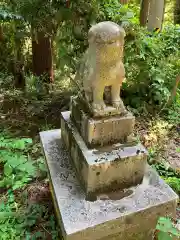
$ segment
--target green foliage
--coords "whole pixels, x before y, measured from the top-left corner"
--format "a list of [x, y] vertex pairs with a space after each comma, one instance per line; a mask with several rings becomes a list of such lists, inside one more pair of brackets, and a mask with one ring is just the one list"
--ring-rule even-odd
[[176, 194], [180, 194], [180, 174], [172, 169], [168, 166], [166, 167], [164, 164], [160, 163], [156, 163], [152, 165], [154, 169], [155, 168], [158, 172], [159, 174], [166, 182], [166, 183], [172, 187], [172, 189], [178, 193]]
[[37, 170], [34, 163], [33, 162], [30, 158], [30, 156], [27, 156], [21, 153], [22, 150], [25, 150], [28, 145], [28, 144], [32, 144], [32, 139], [26, 138], [18, 139], [8, 138], [7, 136], [3, 136], [3, 134], [1, 134], [0, 141], [0, 163], [3, 164], [2, 171], [2, 173], [0, 183], [0, 187], [7, 188], [11, 188], [14, 190], [22, 187], [30, 181], [32, 180], [32, 178], [36, 176], [36, 172]]
[[156, 228], [157, 236], [157, 240], [171, 240], [175, 238], [173, 237], [180, 237], [180, 234], [177, 228], [176, 229], [176, 224], [178, 223], [174, 223], [170, 218], [166, 218], [162, 217], [160, 218], [159, 218]]
[[[152, 112], [153, 108], [161, 109], [167, 102], [170, 96], [171, 91], [175, 83], [175, 79], [180, 67], [180, 62], [177, 60], [180, 59], [179, 53], [180, 47], [180, 31], [179, 27], [169, 25], [159, 34], [150, 34], [144, 29], [134, 26], [134, 28], [131, 28], [127, 34], [127, 39], [125, 51], [125, 64], [127, 76], [127, 82], [125, 82], [123, 86], [126, 103], [139, 110], [145, 108]], [[131, 95], [131, 98], [127, 97]]]
[[[54, 216], [49, 214], [47, 207], [42, 205], [36, 204], [25, 206], [20, 205], [16, 200], [12, 192], [9, 190], [6, 201], [0, 202], [0, 235], [2, 240], [21, 239], [39, 239], [39, 238], [43, 239], [47, 239], [47, 233], [51, 234], [52, 239], [54, 240], [58, 239], [58, 235], [56, 226]], [[42, 228], [37, 229], [36, 225], [41, 221]], [[33, 234], [32, 232], [33, 229]]]
[[165, 179], [166, 183], [172, 187], [172, 189], [173, 189], [178, 193], [180, 193], [180, 177], [168, 177], [166, 178]]
[[[38, 170], [42, 175], [47, 172], [47, 170], [44, 163], [44, 159], [42, 157], [38, 157], [36, 161], [31, 160], [33, 156], [39, 156], [39, 145], [35, 144], [32, 147], [32, 139], [28, 138], [13, 138], [6, 132], [1, 132], [0, 137], [0, 173], [1, 171], [0, 189], [8, 190], [6, 195], [2, 196], [0, 203], [0, 235], [2, 240], [21, 239], [47, 239], [47, 232], [54, 240], [58, 239], [58, 230], [57, 232], [54, 216], [49, 213], [48, 209], [45, 205], [33, 204], [28, 203], [27, 196], [22, 193], [20, 198], [21, 202], [16, 199], [12, 191], [13, 190], [20, 190], [25, 186], [37, 176], [38, 176]], [[42, 227], [38, 228], [36, 226], [41, 223]], [[30, 158], [29, 151], [32, 156]]]
[[2, 22], [6, 21], [17, 20], [23, 20], [23, 18], [21, 16], [10, 12], [6, 9], [0, 8], [0, 21], [4, 21]]
[[174, 99], [173, 104], [170, 108], [166, 109], [167, 113], [167, 120], [172, 124], [176, 126], [179, 124], [180, 108], [180, 89], [177, 90], [175, 101]]
[[[37, 95], [42, 92], [44, 87], [39, 79], [30, 75], [27, 76], [28, 70], [31, 69], [31, 37], [37, 37], [37, 31], [40, 31], [55, 38], [53, 43], [55, 56], [54, 58], [57, 68], [55, 72], [57, 81], [62, 77], [67, 82], [66, 74], [71, 79], [76, 70], [80, 58], [88, 46], [87, 35], [89, 28], [95, 23], [100, 21], [109, 20], [122, 24], [125, 28], [127, 33], [126, 40], [124, 61], [126, 70], [127, 81], [123, 83], [122, 95], [126, 104], [131, 106], [136, 113], [141, 114], [143, 111], [152, 113], [156, 109], [159, 113], [162, 109], [166, 111], [166, 117], [170, 123], [175, 125], [179, 124], [180, 102], [180, 93], [178, 89], [176, 98], [171, 107], [165, 108], [170, 96], [171, 91], [175, 84], [176, 75], [179, 74], [180, 64], [180, 30], [179, 26], [167, 25], [161, 33], [157, 34], [148, 33], [146, 29], [139, 27], [139, 4], [120, 5], [119, 0], [72, 0], [68, 8], [65, 0], [30, 0], [26, 1], [22, 0], [15, 1], [3, 0], [0, 4], [0, 17], [2, 32], [2, 37], [0, 45], [0, 51], [2, 54], [0, 58], [0, 88], [13, 89], [13, 79], [12, 75], [15, 62], [20, 61], [24, 63], [26, 75], [26, 94], [30, 92], [35, 94], [33, 101], [38, 99]], [[0, 238], [5, 240], [16, 239], [47, 239], [51, 235], [52, 239], [58, 239], [56, 225], [53, 217], [48, 211], [48, 207], [37, 204], [32, 205], [28, 204], [20, 203], [10, 190], [6, 196], [7, 188], [22, 193], [22, 189], [34, 179], [41, 177], [46, 177], [47, 169], [44, 163], [44, 158], [39, 156], [39, 151], [40, 147], [36, 144], [32, 145], [32, 139], [26, 138], [13, 138], [7, 134], [0, 132], [0, 190], [5, 192], [0, 203]], [[179, 174], [161, 164], [155, 164], [154, 166], [161, 176], [178, 194], [180, 191], [180, 185]], [[176, 235], [176, 231], [171, 223], [169, 219], [161, 218], [157, 226], [158, 234], [158, 240], [171, 239], [168, 233]], [[27, 99], [17, 94], [16, 99], [12, 95], [9, 100], [18, 103], [23, 101], [24, 105], [22, 109], [30, 114], [32, 107], [27, 104]], [[48, 123], [38, 126], [38, 129], [46, 129], [52, 127]], [[150, 154], [152, 158], [160, 150], [157, 148], [152, 148]], [[37, 112], [42, 110], [40, 105], [37, 105]]]
[[12, 149], [23, 150], [26, 148], [27, 144], [32, 144], [32, 139], [28, 138], [15, 139], [9, 138], [11, 139], [4, 137], [6, 136], [0, 136], [0, 148]]
[[17, 214], [18, 205], [15, 201], [14, 196], [10, 191], [6, 202], [2, 201], [1, 203], [0, 201], [0, 235], [2, 240], [15, 239], [20, 239], [23, 237], [24, 233], [21, 228], [21, 225], [23, 225], [23, 218], [22, 221], [17, 221], [18, 212]]
[[176, 150], [176, 152], [180, 153], [180, 148], [179, 146]]
[[136, 12], [131, 9], [129, 9], [128, 5], [121, 5], [119, 0], [114, 1], [110, 0], [106, 1], [101, 1], [100, 8], [100, 10], [98, 18], [99, 21], [106, 20], [113, 21], [119, 24], [123, 24], [125, 26], [130, 24], [131, 23], [137, 23], [138, 21], [138, 19], [136, 15]]
[[124, 99], [126, 104], [131, 106], [132, 108], [137, 109], [139, 113], [148, 112], [155, 114], [165, 107], [171, 95], [171, 91], [175, 84], [176, 75], [179, 73], [180, 65], [180, 30], [179, 26], [170, 25], [170, 24], [164, 27], [163, 31], [158, 34], [149, 33], [145, 28], [141, 28], [138, 24], [138, 8], [131, 4], [129, 6], [120, 4], [118, 0], [114, 1], [109, 0], [99, 2], [98, 8], [98, 12], [94, 11], [94, 20], [88, 21], [86, 17], [81, 17], [75, 24], [69, 21], [67, 26], [64, 24], [58, 32], [56, 45], [58, 49], [57, 58], [58, 66], [61, 70], [63, 75], [67, 74], [69, 76], [73, 73], [75, 73], [78, 62], [88, 45], [87, 38], [87, 33], [89, 28], [93, 23], [106, 20], [110, 20], [121, 24], [125, 27], [127, 35], [126, 40], [124, 61], [126, 70], [126, 75], [127, 81], [123, 83], [122, 90], [122, 96]]
[[102, 21], [111, 20], [116, 22], [120, 24], [123, 23], [124, 25], [135, 22], [137, 18], [133, 11], [126, 6], [120, 4], [118, 0], [114, 1], [110, 0], [106, 1], [100, 1], [96, 0], [92, 1], [85, 1], [78, 0], [72, 2], [71, 6], [71, 10], [73, 13], [73, 18], [68, 19], [65, 24], [63, 24], [57, 33], [56, 41], [56, 45], [58, 49], [57, 60], [60, 58], [58, 62], [63, 70], [69, 68], [70, 71], [75, 71], [78, 63], [79, 58], [81, 57], [88, 45], [87, 38], [88, 31], [91, 26], [96, 23]]

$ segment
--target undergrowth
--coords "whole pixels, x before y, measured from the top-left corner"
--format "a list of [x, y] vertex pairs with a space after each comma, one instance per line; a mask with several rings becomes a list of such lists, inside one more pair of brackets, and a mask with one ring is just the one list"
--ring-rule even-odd
[[[1, 240], [19, 239], [24, 239], [28, 240], [33, 239], [47, 239], [47, 233], [51, 234], [52, 239], [57, 239], [58, 235], [56, 229], [54, 216], [48, 212], [48, 207], [43, 205], [35, 204], [28, 206], [24, 206], [19, 204], [16, 200], [12, 191], [8, 191], [7, 200], [0, 203], [0, 232]], [[41, 221], [42, 229], [36, 229], [36, 225]]]
[[175, 220], [170, 218], [160, 217], [156, 227], [155, 236], [155, 240], [168, 240], [179, 239], [180, 235], [179, 231], [177, 230], [177, 226], [179, 222], [180, 221]]
[[32, 147], [32, 139], [28, 138], [14, 139], [8, 136], [1, 133], [0, 138], [0, 153], [1, 173], [0, 188], [4, 188], [7, 189], [11, 188], [15, 190], [24, 186], [35, 178], [39, 176], [38, 175], [40, 171], [38, 171], [39, 169], [44, 170], [43, 168], [41, 159], [37, 159], [37, 161], [34, 161], [29, 153], [29, 147]]
[[156, 169], [160, 176], [165, 180], [167, 184], [171, 186], [172, 189], [180, 195], [180, 173], [169, 167], [170, 166], [166, 167], [164, 164], [160, 163], [157, 163], [152, 165], [154, 169]]
[[0, 200], [0, 240], [23, 239], [29, 240], [32, 239], [58, 239], [58, 233], [55, 220], [51, 210], [47, 204], [42, 202], [41, 204], [28, 202], [28, 197], [25, 190], [31, 182], [45, 178], [47, 172], [42, 155], [35, 159], [36, 154], [39, 149], [39, 145], [35, 143], [29, 138], [14, 138], [6, 133], [0, 131], [0, 169], [1, 173], [0, 182], [0, 190], [3, 194]]

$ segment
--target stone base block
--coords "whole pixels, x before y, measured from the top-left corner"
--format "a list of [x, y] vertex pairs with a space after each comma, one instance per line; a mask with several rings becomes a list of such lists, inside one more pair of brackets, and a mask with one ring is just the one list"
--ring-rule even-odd
[[116, 199], [109, 194], [107, 197], [99, 195], [97, 196], [97, 200], [93, 202], [86, 200], [86, 197], [78, 181], [74, 170], [69, 160], [67, 150], [64, 149], [61, 139], [61, 130], [51, 130], [53, 131], [42, 132], [40, 133], [42, 145], [44, 150], [52, 186], [53, 188], [53, 195], [56, 206], [58, 219], [59, 219], [61, 229], [64, 240], [148, 240], [152, 240], [152, 234], [156, 226], [157, 221], [160, 216], [164, 216], [175, 217], [176, 208], [178, 197], [173, 191], [157, 174], [157, 173], [148, 166], [146, 170], [144, 179], [142, 184], [136, 187], [131, 188], [131, 194], [127, 196], [123, 197], [116, 191]]
[[81, 137], [79, 133], [72, 123], [70, 117], [70, 112], [63, 112], [62, 115], [61, 122], [62, 138], [66, 146], [69, 151], [71, 158], [76, 169], [78, 177], [79, 177], [88, 196], [93, 194], [95, 192], [103, 192], [107, 190], [112, 190], [117, 188], [122, 189], [141, 183], [144, 175], [145, 168], [147, 161], [147, 153], [145, 148], [141, 144], [131, 145], [116, 144], [106, 147], [96, 148], [92, 149], [88, 149], [86, 145]]
[[79, 107], [79, 108], [83, 109], [83, 111], [87, 113], [89, 117], [100, 118], [112, 116], [119, 115], [123, 114], [124, 113], [120, 111], [122, 110], [117, 109], [108, 103], [109, 101], [110, 100], [106, 101], [105, 99], [106, 107], [104, 109], [97, 111], [99, 112], [93, 111], [91, 104], [86, 102], [85, 97], [85, 95], [83, 100], [82, 96], [75, 96], [71, 97], [71, 102], [72, 104], [77, 103]]
[[93, 118], [90, 118], [88, 114], [81, 108], [79, 106], [76, 99], [72, 97], [71, 104], [71, 118], [73, 122], [76, 126], [87, 145], [88, 147], [109, 145], [112, 144], [120, 142], [125, 142], [128, 136], [132, 134], [134, 129], [135, 119], [135, 117], [129, 112], [124, 116], [120, 116], [120, 114], [119, 114], [115, 116], [109, 116], [97, 119]]
[[106, 117], [97, 119], [93, 118], [90, 118], [88, 114], [83, 110], [79, 108], [75, 99], [72, 99], [71, 108], [71, 118], [73, 122], [76, 126], [87, 145], [88, 147], [109, 145], [120, 142], [125, 142], [128, 136], [132, 134], [134, 127], [135, 122], [135, 118], [129, 111], [126, 116], [121, 116], [119, 115]]

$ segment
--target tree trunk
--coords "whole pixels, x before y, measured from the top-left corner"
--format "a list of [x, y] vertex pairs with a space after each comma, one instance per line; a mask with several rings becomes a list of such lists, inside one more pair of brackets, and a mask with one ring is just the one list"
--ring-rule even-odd
[[142, 26], [146, 26], [147, 24], [149, 9], [149, 0], [141, 0], [141, 4], [140, 15], [140, 25]]
[[128, 4], [128, 1], [130, 0], [120, 0], [120, 3], [123, 4]]
[[147, 26], [148, 26], [148, 30], [153, 31], [151, 30], [159, 29], [161, 30], [162, 29], [162, 25], [164, 16], [163, 17], [164, 13], [164, 7], [165, 1], [163, 0], [150, 0], [149, 14]]
[[14, 83], [14, 87], [23, 91], [25, 90], [26, 85], [24, 73], [24, 67], [23, 50], [23, 41], [21, 41], [21, 39], [15, 37], [15, 33], [17, 33], [18, 32], [17, 27], [15, 22], [14, 24], [14, 56], [13, 67]]
[[33, 68], [33, 72], [35, 76], [42, 77], [43, 81], [47, 84], [54, 82], [53, 69], [52, 50], [51, 39], [50, 37], [46, 37], [44, 33], [38, 32], [37, 35], [37, 40], [33, 38], [32, 39], [32, 50]]
[[1, 24], [0, 25], [0, 41], [3, 41], [3, 37], [4, 39], [3, 34], [3, 28]]
[[26, 85], [25, 78], [23, 68], [23, 64], [19, 61], [17, 61], [15, 62], [13, 67], [14, 67], [13, 71], [14, 77], [14, 87], [17, 89], [23, 90], [24, 92]]
[[174, 23], [176, 24], [180, 24], [180, 0], [176, 0], [176, 1], [174, 9]]

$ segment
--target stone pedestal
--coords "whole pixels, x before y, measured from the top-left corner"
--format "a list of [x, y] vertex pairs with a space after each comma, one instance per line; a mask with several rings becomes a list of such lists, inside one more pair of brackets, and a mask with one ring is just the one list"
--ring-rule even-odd
[[88, 147], [91, 148], [94, 146], [101, 146], [110, 145], [116, 143], [122, 143], [126, 142], [128, 136], [132, 134], [133, 132], [135, 122], [135, 118], [129, 111], [124, 117], [119, 114], [106, 116], [102, 118], [95, 118], [89, 117], [82, 103], [78, 102], [78, 98], [72, 98], [71, 103], [71, 118], [73, 123], [77, 128], [80, 134]]
[[147, 153], [145, 148], [140, 144], [113, 144], [108, 146], [91, 149], [88, 148], [74, 125], [70, 118], [70, 112], [63, 112], [62, 115], [61, 122], [62, 138], [68, 150], [74, 166], [76, 170], [78, 176], [88, 196], [93, 194], [95, 192], [103, 192], [108, 190], [121, 189], [135, 185], [141, 183], [143, 178], [146, 165]]
[[142, 184], [131, 188], [123, 190], [124, 196], [121, 191], [115, 191], [112, 193], [97, 194], [94, 201], [87, 201], [85, 193], [76, 177], [74, 169], [69, 159], [68, 151], [64, 147], [62, 143], [60, 130], [53, 130], [40, 133], [41, 140], [45, 155], [51, 181], [53, 196], [62, 233], [64, 240], [129, 240], [152, 240], [152, 234], [156, 226], [157, 221], [160, 216], [166, 216], [175, 217], [176, 207], [178, 197], [173, 191], [158, 175], [151, 167], [147, 166]]

